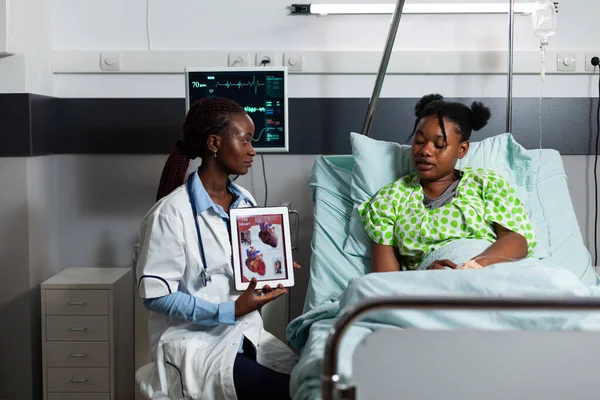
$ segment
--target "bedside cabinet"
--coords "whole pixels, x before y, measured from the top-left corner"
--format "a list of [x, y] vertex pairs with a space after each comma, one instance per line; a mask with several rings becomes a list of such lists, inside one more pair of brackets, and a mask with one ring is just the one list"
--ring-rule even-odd
[[134, 315], [133, 311], [134, 285], [132, 270], [127, 268], [70, 268], [63, 271], [41, 284], [42, 346], [44, 400], [129, 400], [134, 398], [135, 389], [134, 370]]

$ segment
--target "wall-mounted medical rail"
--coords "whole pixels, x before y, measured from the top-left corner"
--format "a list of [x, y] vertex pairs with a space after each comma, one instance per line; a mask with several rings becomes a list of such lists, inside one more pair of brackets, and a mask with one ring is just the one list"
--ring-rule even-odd
[[338, 358], [339, 346], [343, 336], [352, 323], [368, 313], [385, 309], [438, 310], [514, 310], [518, 311], [535, 310], [600, 311], [600, 299], [584, 298], [491, 298], [469, 297], [394, 297], [377, 298], [360, 303], [346, 311], [336, 322], [330, 331], [325, 349], [322, 379], [322, 400], [334, 400], [339, 399], [352, 400], [356, 399], [356, 388], [351, 385], [341, 386], [338, 368]]
[[[335, 3], [316, 3], [292, 4], [289, 8], [291, 15], [314, 15], [318, 16], [339, 15], [390, 15], [394, 13], [395, 3]], [[405, 6], [403, 10], [403, 14], [435, 14], [439, 15], [456, 14], [505, 14], [509, 12], [509, 5], [503, 2], [489, 3], [459, 1], [454, 3], [423, 3], [410, 1]], [[520, 2], [515, 5], [514, 10], [515, 14], [526, 15], [530, 15], [537, 6], [533, 1], [531, 2]], [[559, 2], [554, 2], [556, 8]]]
[[[365, 119], [361, 133], [366, 136], [369, 136], [372, 122], [379, 98], [384, 79], [394, 43], [405, 2], [404, 0], [398, 0], [395, 8], [379, 70], [376, 80], [375, 85], [366, 113]], [[514, 54], [514, 24], [515, 4], [515, 0], [509, 0], [509, 17], [508, 70], [507, 79], [506, 128], [506, 132], [512, 133], [512, 98]]]

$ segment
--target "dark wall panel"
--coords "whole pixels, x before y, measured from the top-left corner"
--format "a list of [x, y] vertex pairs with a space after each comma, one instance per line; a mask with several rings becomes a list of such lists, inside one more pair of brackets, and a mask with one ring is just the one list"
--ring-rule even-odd
[[[185, 100], [176, 98], [97, 98], [59, 99], [35, 95], [0, 95], [0, 156], [18, 156], [50, 154], [167, 154], [181, 137], [181, 126], [185, 116]], [[289, 102], [290, 154], [346, 154], [350, 153], [349, 132], [361, 130], [368, 101], [363, 98], [291, 98]], [[592, 154], [596, 128], [596, 108], [599, 100], [590, 98], [547, 98], [542, 103], [543, 147], [557, 149], [563, 154]], [[406, 143], [414, 124], [413, 106], [418, 99], [410, 98], [382, 98], [379, 103], [371, 133], [372, 138]], [[514, 102], [513, 134], [520, 143], [530, 149], [539, 147], [539, 98], [516, 98]], [[492, 119], [482, 131], [473, 133], [472, 140], [478, 140], [505, 132], [505, 114], [506, 100], [502, 98], [481, 99], [492, 111]], [[469, 105], [475, 99], [457, 99]]]
[[181, 125], [185, 116], [185, 103], [183, 99], [166, 99], [59, 99], [59, 105], [60, 131], [58, 137], [59, 143], [57, 153], [142, 154], [161, 154], [169, 152], [181, 135]]
[[30, 153], [30, 107], [29, 94], [0, 94], [0, 157], [7, 157], [28, 156]]
[[36, 156], [43, 155], [54, 154], [60, 151], [58, 134], [60, 130], [60, 122], [58, 112], [59, 99], [51, 97], [36, 95], [30, 95], [31, 131], [30, 130], [31, 139], [31, 155]]

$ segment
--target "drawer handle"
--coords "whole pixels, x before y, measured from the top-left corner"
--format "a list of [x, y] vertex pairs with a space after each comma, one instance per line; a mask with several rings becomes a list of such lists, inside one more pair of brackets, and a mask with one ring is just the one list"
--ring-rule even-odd
[[85, 331], [88, 329], [85, 327], [76, 327], [70, 326], [68, 329], [68, 331], [72, 331], [77, 332], [81, 331]]
[[89, 382], [87, 378], [81, 379], [76, 379], [72, 378], [69, 381], [70, 383], [81, 384]]
[[87, 302], [85, 301], [70, 301], [69, 300], [68, 305], [72, 305], [81, 306], [87, 304]]
[[87, 353], [77, 354], [78, 353], [73, 353], [73, 350], [71, 350], [71, 351], [68, 355], [68, 357], [75, 358], [82, 358], [87, 357]]

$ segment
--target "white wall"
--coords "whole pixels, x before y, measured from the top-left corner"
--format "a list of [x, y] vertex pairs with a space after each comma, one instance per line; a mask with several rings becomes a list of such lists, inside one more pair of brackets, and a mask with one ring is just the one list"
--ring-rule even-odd
[[[125, 2], [114, 0], [83, 2], [76, 0], [56, 0], [53, 16], [53, 48], [58, 49], [107, 49], [144, 50], [148, 48], [146, 29], [146, 4], [150, 4], [150, 29], [153, 49], [334, 49], [382, 49], [389, 24], [390, 16], [334, 16], [325, 18], [298, 16], [289, 16], [286, 8], [294, 2], [287, 0], [263, 0], [254, 3], [231, 0], [218, 1], [174, 0], [170, 1], [150, 0], [132, 0]], [[506, 45], [506, 17], [501, 15], [455, 16], [410, 15], [403, 16], [396, 44], [396, 49], [504, 49]], [[561, 48], [593, 48], [598, 45], [595, 26], [598, 6], [595, 0], [573, 0], [560, 4], [559, 34], [551, 42]], [[537, 43], [532, 35], [530, 18], [518, 17], [516, 23], [516, 49], [537, 49]], [[458, 2], [450, 0], [432, 0], [428, 2]], [[360, 3], [381, 3], [377, 0], [369, 0]], [[480, 2], [496, 2], [489, 0]]]
[[[254, 51], [270, 49], [283, 51], [322, 50], [380, 50], [383, 46], [389, 25], [389, 16], [289, 16], [286, 8], [292, 3], [285, 0], [265, 0], [252, 4], [238, 1], [202, 2], [191, 0], [164, 1], [152, 0], [121, 1], [111, 0], [93, 4], [71, 0], [57, 0], [53, 20], [53, 49], [58, 50], [87, 50], [106, 51], [148, 50], [151, 37], [152, 50], [217, 50], [226, 51], [245, 50], [252, 55]], [[507, 17], [502, 15], [407, 15], [402, 18], [395, 46], [395, 50], [504, 50], [507, 46]], [[183, 77], [176, 75], [88, 75], [56, 75], [56, 93], [60, 96], [87, 97], [92, 92], [94, 96], [179, 97], [184, 93]], [[395, 76], [386, 78], [382, 97], [416, 96], [435, 89], [448, 95], [506, 97], [506, 86], [504, 76]], [[560, 5], [558, 32], [551, 40], [549, 50], [600, 49], [596, 39], [595, 20], [600, 5], [593, 0], [576, 0]], [[290, 95], [294, 97], [316, 97], [369, 96], [374, 76], [302, 76], [291, 76]], [[587, 96], [586, 81], [590, 77], [569, 75], [550, 78], [544, 91], [546, 96]], [[537, 50], [539, 43], [532, 32], [530, 17], [516, 16], [515, 49], [520, 50]], [[539, 96], [539, 78], [530, 75], [516, 77], [514, 96]], [[556, 65], [550, 58], [548, 71]], [[106, 28], [106, 21], [112, 22], [111, 30]], [[145, 12], [150, 4], [148, 20]]]
[[11, 21], [16, 26], [15, 33], [15, 41], [16, 55], [0, 59], [0, 93], [32, 93], [54, 95], [53, 77], [51, 70], [52, 45], [51, 40], [52, 34], [50, 25], [52, 21], [50, 17], [53, 2], [42, 0], [8, 0], [13, 14]]

